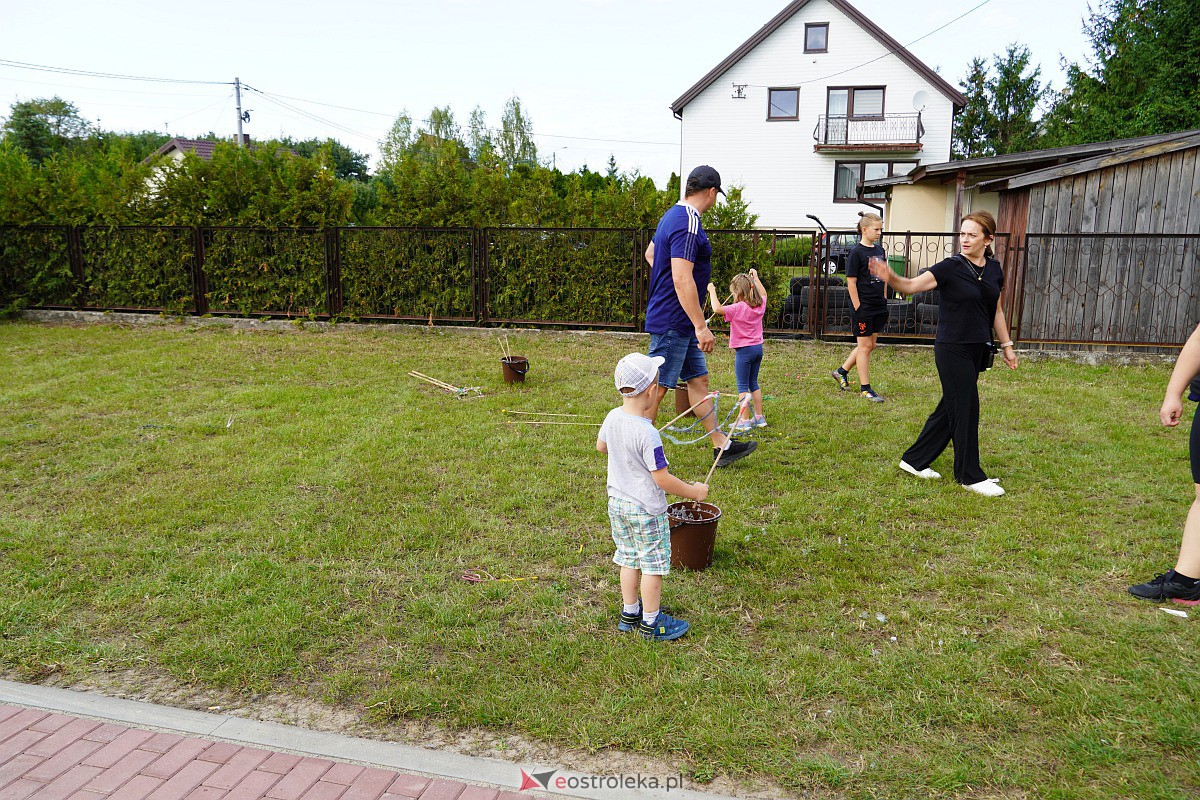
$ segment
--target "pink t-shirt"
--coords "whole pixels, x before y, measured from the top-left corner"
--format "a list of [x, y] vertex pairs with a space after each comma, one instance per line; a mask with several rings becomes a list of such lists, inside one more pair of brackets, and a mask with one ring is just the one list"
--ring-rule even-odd
[[757, 307], [752, 307], [741, 301], [724, 306], [724, 317], [730, 325], [730, 338], [729, 343], [731, 348], [739, 348], [763, 343], [763, 320], [767, 305], [765, 296], [761, 305]]

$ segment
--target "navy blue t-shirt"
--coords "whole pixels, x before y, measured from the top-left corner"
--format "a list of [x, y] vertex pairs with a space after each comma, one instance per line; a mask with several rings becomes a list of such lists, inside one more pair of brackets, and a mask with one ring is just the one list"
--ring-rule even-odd
[[977, 344], [992, 342], [992, 325], [1004, 282], [1003, 272], [997, 260], [988, 257], [983, 268], [976, 267], [962, 256], [955, 256], [937, 263], [930, 268], [937, 282], [941, 300], [935, 341], [959, 344]]
[[847, 257], [846, 268], [846, 279], [857, 278], [856, 286], [859, 299], [859, 314], [866, 315], [888, 311], [885, 295], [886, 283], [870, 274], [869, 259], [873, 257], [886, 261], [886, 253], [879, 243], [869, 248], [860, 242], [854, 246]]
[[697, 288], [697, 299], [703, 302], [711, 275], [712, 248], [700, 222], [700, 214], [694, 207], [680, 201], [665, 213], [658, 226], [653, 239], [654, 245], [645, 328], [649, 333], [663, 333], [672, 330], [685, 334], [694, 334], [694, 326], [680, 304], [675, 290], [671, 266], [671, 258], [681, 258], [694, 263], [693, 275]]

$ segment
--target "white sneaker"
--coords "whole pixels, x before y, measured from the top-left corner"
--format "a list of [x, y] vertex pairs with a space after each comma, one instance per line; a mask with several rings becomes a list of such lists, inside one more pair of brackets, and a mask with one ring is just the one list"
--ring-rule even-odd
[[929, 468], [918, 470], [902, 459], [899, 463], [899, 468], [917, 477], [925, 479], [938, 479], [942, 477], [941, 474]]
[[977, 483], [968, 485], [964, 484], [963, 487], [968, 490], [985, 496], [994, 497], [1002, 496], [1006, 493], [1004, 489], [998, 485], [995, 479], [987, 479]]

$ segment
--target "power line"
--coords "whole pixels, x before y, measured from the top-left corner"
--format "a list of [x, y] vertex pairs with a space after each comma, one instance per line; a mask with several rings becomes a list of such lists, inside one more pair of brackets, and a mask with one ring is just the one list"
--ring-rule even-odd
[[[4, 67], [103, 79], [201, 85], [233, 85], [233, 81], [208, 81], [132, 75], [54, 66], [0, 59], [0, 67]], [[262, 91], [246, 84], [242, 85], [279, 107], [291, 110], [308, 120], [329, 126], [339, 131], [371, 141], [378, 141], [379, 137], [362, 132], [307, 111], [285, 102], [284, 99], [359, 113], [395, 118], [395, 114], [343, 106]], [[616, 139], [535, 132], [531, 131], [530, 135], [543, 138], [613, 144], [637, 144], [670, 147], [678, 147], [677, 143], [641, 140]], [[502, 129], [489, 126], [488, 130], [493, 133], [501, 133]]]
[[330, 120], [318, 116], [278, 99], [271, 95], [247, 84], [242, 83], [243, 87], [275, 105], [292, 111], [301, 115], [311, 121], [315, 121], [332, 127], [343, 132], [374, 141], [375, 137], [350, 128]]
[[78, 84], [65, 84], [10, 77], [0, 77], [0, 81], [16, 83], [23, 83], [61, 88], [78, 89], [94, 92], [133, 94], [180, 98], [187, 97], [196, 97], [207, 98], [213, 96], [210, 94], [196, 94], [159, 91], [147, 91], [124, 89], [115, 89], [96, 87], [85, 87]]
[[106, 79], [129, 80], [152, 82], [213, 85], [232, 85], [232, 81], [208, 81], [142, 76], [120, 74], [34, 64], [4, 59], [0, 59], [0, 65], [23, 69]]

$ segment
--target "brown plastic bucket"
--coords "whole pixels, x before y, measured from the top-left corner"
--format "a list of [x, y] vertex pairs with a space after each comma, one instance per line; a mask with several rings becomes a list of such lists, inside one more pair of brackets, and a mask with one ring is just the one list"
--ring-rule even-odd
[[686, 412], [686, 416], [694, 417], [696, 413], [688, 410], [692, 404], [689, 398], [688, 390], [686, 384], [679, 384], [675, 389], [675, 397], [676, 415], [683, 414]]
[[505, 383], [524, 382], [525, 376], [529, 368], [528, 358], [516, 356], [502, 358], [502, 374]]
[[701, 571], [711, 566], [718, 523], [722, 513], [718, 506], [705, 502], [681, 501], [670, 504], [667, 511], [670, 527], [671, 549], [671, 567]]

